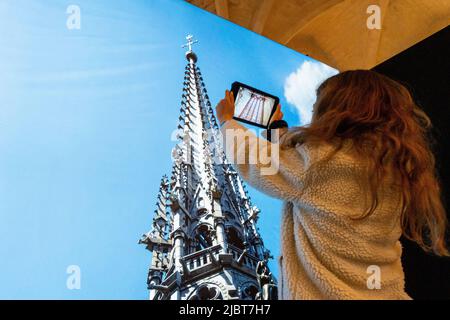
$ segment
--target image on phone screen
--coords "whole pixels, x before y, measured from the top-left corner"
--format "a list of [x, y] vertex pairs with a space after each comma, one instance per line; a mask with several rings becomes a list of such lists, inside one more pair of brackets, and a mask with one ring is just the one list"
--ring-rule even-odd
[[237, 93], [235, 100], [235, 112], [234, 117], [247, 121], [251, 123], [259, 124], [260, 126], [267, 127], [275, 104], [275, 99], [267, 96], [262, 95], [256, 92], [244, 87], [240, 87]]

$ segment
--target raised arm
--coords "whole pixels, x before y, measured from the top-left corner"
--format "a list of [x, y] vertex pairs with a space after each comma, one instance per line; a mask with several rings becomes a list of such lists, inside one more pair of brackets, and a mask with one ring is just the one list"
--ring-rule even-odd
[[[303, 187], [305, 162], [300, 153], [295, 149], [281, 149], [277, 143], [271, 143], [264, 139], [257, 137], [253, 130], [249, 130], [236, 121], [232, 119], [234, 112], [234, 99], [231, 92], [226, 91], [226, 97], [217, 106], [217, 114], [222, 127], [222, 134], [225, 151], [228, 159], [236, 168], [244, 180], [254, 187], [267, 194], [273, 197], [288, 200], [293, 200], [298, 197], [300, 191]], [[279, 108], [274, 120], [281, 120], [282, 114]]]
[[286, 200], [294, 200], [299, 194], [299, 190], [303, 187], [304, 161], [295, 149], [282, 150], [278, 144], [271, 143], [264, 139], [258, 138], [252, 130], [249, 130], [234, 120], [228, 120], [221, 128], [223, 138], [224, 148], [227, 158], [234, 166], [244, 180], [257, 189], [273, 197]]

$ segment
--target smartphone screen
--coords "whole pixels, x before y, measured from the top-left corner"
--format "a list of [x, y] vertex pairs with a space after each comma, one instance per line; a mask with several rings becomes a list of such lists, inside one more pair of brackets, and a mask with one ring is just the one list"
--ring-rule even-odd
[[278, 98], [275, 97], [258, 90], [245, 85], [234, 83], [232, 92], [233, 91], [235, 98], [235, 109], [234, 118], [241, 121], [261, 127], [267, 128], [271, 117], [278, 103]]

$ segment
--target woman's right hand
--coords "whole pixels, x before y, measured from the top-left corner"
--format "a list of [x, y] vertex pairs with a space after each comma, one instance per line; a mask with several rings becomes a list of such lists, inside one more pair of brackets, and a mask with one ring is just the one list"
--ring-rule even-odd
[[271, 119], [270, 123], [273, 123], [271, 122], [282, 120], [284, 115], [281, 110], [281, 104], [278, 104], [277, 108]]

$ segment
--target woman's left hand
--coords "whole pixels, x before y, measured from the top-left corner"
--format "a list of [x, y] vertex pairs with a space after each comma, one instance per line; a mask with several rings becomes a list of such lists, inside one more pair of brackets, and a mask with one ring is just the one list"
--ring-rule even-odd
[[225, 94], [225, 98], [220, 101], [217, 105], [216, 107], [216, 111], [217, 117], [220, 123], [221, 124], [233, 118], [235, 110], [235, 104], [234, 97], [233, 93], [227, 90], [226, 90]]

